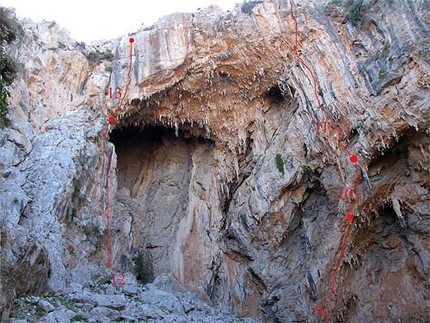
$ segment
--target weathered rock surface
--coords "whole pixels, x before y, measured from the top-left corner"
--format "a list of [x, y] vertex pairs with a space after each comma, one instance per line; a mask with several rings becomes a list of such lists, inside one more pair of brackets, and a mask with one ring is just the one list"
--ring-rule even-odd
[[[188, 294], [167, 296], [174, 290], [191, 290], [224, 312], [268, 322], [317, 322], [316, 305], [327, 305], [331, 296], [335, 267], [340, 263], [328, 322], [426, 322], [430, 308], [430, 237], [430, 98], [429, 3], [423, 0], [363, 1], [360, 19], [352, 23], [352, 9], [316, 1], [303, 1], [292, 7], [298, 20], [299, 53], [316, 77], [315, 89], [309, 71], [298, 59], [294, 49], [296, 37], [289, 1], [265, 0], [227, 13], [213, 7], [191, 14], [175, 14], [135, 33], [130, 86], [116, 121], [110, 124], [108, 149], [114, 152], [110, 172], [109, 248], [114, 272], [128, 273], [120, 293], [109, 287], [97, 296], [78, 286], [107, 274], [105, 204], [107, 160], [103, 150], [104, 129], [119, 100], [109, 98], [109, 88], [126, 90], [130, 36], [89, 45], [77, 44], [57, 24], [24, 22], [25, 36], [8, 50], [26, 66], [12, 90], [12, 128], [0, 130], [0, 192], [3, 259], [13, 267], [25, 259], [26, 271], [41, 274], [19, 277], [37, 290], [15, 290], [22, 293], [66, 290], [73, 282], [86, 307], [82, 314], [103, 317], [111, 321], [123, 316], [156, 322], [180, 320], [228, 322], [206, 305], [185, 300]], [[164, 273], [174, 278], [156, 281], [165, 291], [149, 288], [141, 293], [130, 272], [143, 284]], [[347, 227], [345, 216], [353, 202], [355, 218], [340, 262], [343, 235]], [[329, 122], [329, 116], [341, 131], [316, 131], [316, 122]], [[354, 186], [359, 177], [356, 202], [340, 197], [340, 193]], [[63, 307], [46, 315], [45, 320], [68, 317], [73, 313]], [[358, 155], [358, 176], [345, 151]], [[328, 116], [318, 107], [315, 96], [319, 97], [328, 112]], [[25, 246], [31, 246], [33, 253], [25, 253]], [[104, 306], [95, 306], [97, 297]]]
[[[109, 284], [95, 283], [92, 287], [75, 284], [73, 288], [62, 293], [50, 296], [45, 299], [34, 297], [18, 299], [14, 310], [12, 314], [14, 323], [20, 320], [28, 323], [32, 322], [57, 323], [74, 321], [83, 322], [111, 322], [115, 321], [132, 322], [185, 322], [203, 322], [256, 323], [257, 321], [249, 318], [239, 319], [227, 313], [222, 313], [199, 299], [195, 294], [189, 292], [183, 293], [164, 290], [157, 288], [156, 284], [140, 285], [128, 274], [128, 284], [137, 290], [138, 297], [128, 296], [125, 292], [125, 286], [113, 286]], [[159, 278], [172, 281], [167, 275]], [[43, 312], [37, 310], [35, 304], [41, 308]]]

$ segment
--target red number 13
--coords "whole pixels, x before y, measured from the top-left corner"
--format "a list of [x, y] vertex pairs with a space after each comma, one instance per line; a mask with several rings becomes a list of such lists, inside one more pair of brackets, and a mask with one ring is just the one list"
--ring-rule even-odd
[[109, 90], [109, 97], [111, 98], [120, 99], [122, 96], [122, 91], [121, 87], [117, 87], [115, 90], [115, 96], [114, 96], [112, 87], [110, 87]]

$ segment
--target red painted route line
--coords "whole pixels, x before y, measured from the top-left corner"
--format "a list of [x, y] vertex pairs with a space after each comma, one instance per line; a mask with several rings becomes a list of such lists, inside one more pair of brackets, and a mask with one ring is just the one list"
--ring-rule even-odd
[[357, 202], [360, 178], [360, 171], [357, 163], [358, 159], [356, 155], [352, 154], [342, 142], [342, 137], [340, 128], [335, 124], [334, 120], [328, 111], [324, 107], [319, 97], [317, 83], [315, 75], [313, 71], [303, 59], [299, 52], [299, 40], [298, 23], [293, 11], [293, 2], [290, 0], [290, 8], [291, 16], [295, 24], [295, 40], [294, 51], [300, 63], [309, 73], [312, 80], [314, 93], [318, 106], [326, 116], [332, 129], [337, 132], [338, 145], [342, 150], [348, 153], [350, 161], [354, 164], [355, 170], [354, 198], [350, 206], [349, 211], [346, 217], [347, 221], [347, 227], [343, 237], [339, 256], [334, 270], [332, 275], [333, 281], [331, 287], [329, 300], [328, 300], [326, 309], [319, 304], [316, 308], [319, 316], [321, 316], [325, 311], [325, 317], [328, 323], [330, 316], [331, 303], [332, 303], [334, 297], [337, 279], [337, 275], [341, 267], [345, 249], [351, 229], [352, 223], [354, 219], [353, 212], [355, 206]]
[[106, 142], [110, 127], [110, 123], [113, 123], [117, 114], [122, 108], [126, 97], [128, 92], [128, 89], [131, 83], [132, 58], [134, 38], [129, 38], [130, 46], [129, 63], [127, 77], [127, 82], [124, 93], [121, 97], [119, 102], [117, 106], [114, 111], [108, 119], [108, 122], [105, 128], [104, 133], [102, 139], [103, 149], [107, 159], [107, 163], [105, 173], [105, 210], [106, 232], [106, 237], [105, 239], [107, 259], [107, 266], [109, 270], [111, 267], [111, 257], [109, 247], [109, 176], [111, 164], [111, 154], [107, 147]]

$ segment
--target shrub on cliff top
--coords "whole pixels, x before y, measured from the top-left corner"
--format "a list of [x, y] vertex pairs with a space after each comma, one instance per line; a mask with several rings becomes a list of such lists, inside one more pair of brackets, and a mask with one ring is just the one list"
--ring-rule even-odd
[[4, 8], [0, 8], [0, 127], [7, 125], [8, 102], [7, 101], [10, 95], [8, 88], [15, 78], [17, 70], [17, 63], [5, 52], [4, 47], [5, 46], [13, 41], [20, 35], [23, 33], [22, 28], [13, 16], [12, 12]]
[[97, 64], [101, 62], [103, 60], [112, 61], [114, 57], [113, 53], [109, 50], [103, 51], [105, 52], [100, 52], [99, 50], [95, 50], [90, 52], [86, 55], [87, 59], [92, 62]]
[[15, 40], [19, 36], [23, 34], [23, 30], [21, 26], [18, 22], [13, 16], [13, 13], [9, 10], [3, 7], [0, 7], [0, 43], [2, 46], [4, 42], [8, 44]]
[[242, 3], [241, 7], [241, 11], [244, 13], [251, 14], [251, 12], [254, 6], [261, 2], [261, 1], [252, 0], [246, 1], [246, 0]]

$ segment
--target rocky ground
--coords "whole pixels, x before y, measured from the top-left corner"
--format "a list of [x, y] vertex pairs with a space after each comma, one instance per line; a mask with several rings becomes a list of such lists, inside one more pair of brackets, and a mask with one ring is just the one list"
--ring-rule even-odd
[[198, 298], [196, 294], [188, 292], [173, 292], [171, 279], [166, 275], [159, 276], [152, 284], [140, 285], [133, 276], [127, 274], [126, 279], [127, 283], [122, 286], [113, 286], [109, 276], [103, 277], [93, 284], [84, 286], [75, 283], [69, 289], [43, 297], [30, 296], [16, 300], [12, 316], [11, 323], [33, 323], [37, 322], [46, 323], [86, 322], [166, 322], [222, 322], [234, 323], [242, 322], [251, 323], [259, 321], [248, 318], [241, 319], [227, 313], [217, 310]]

